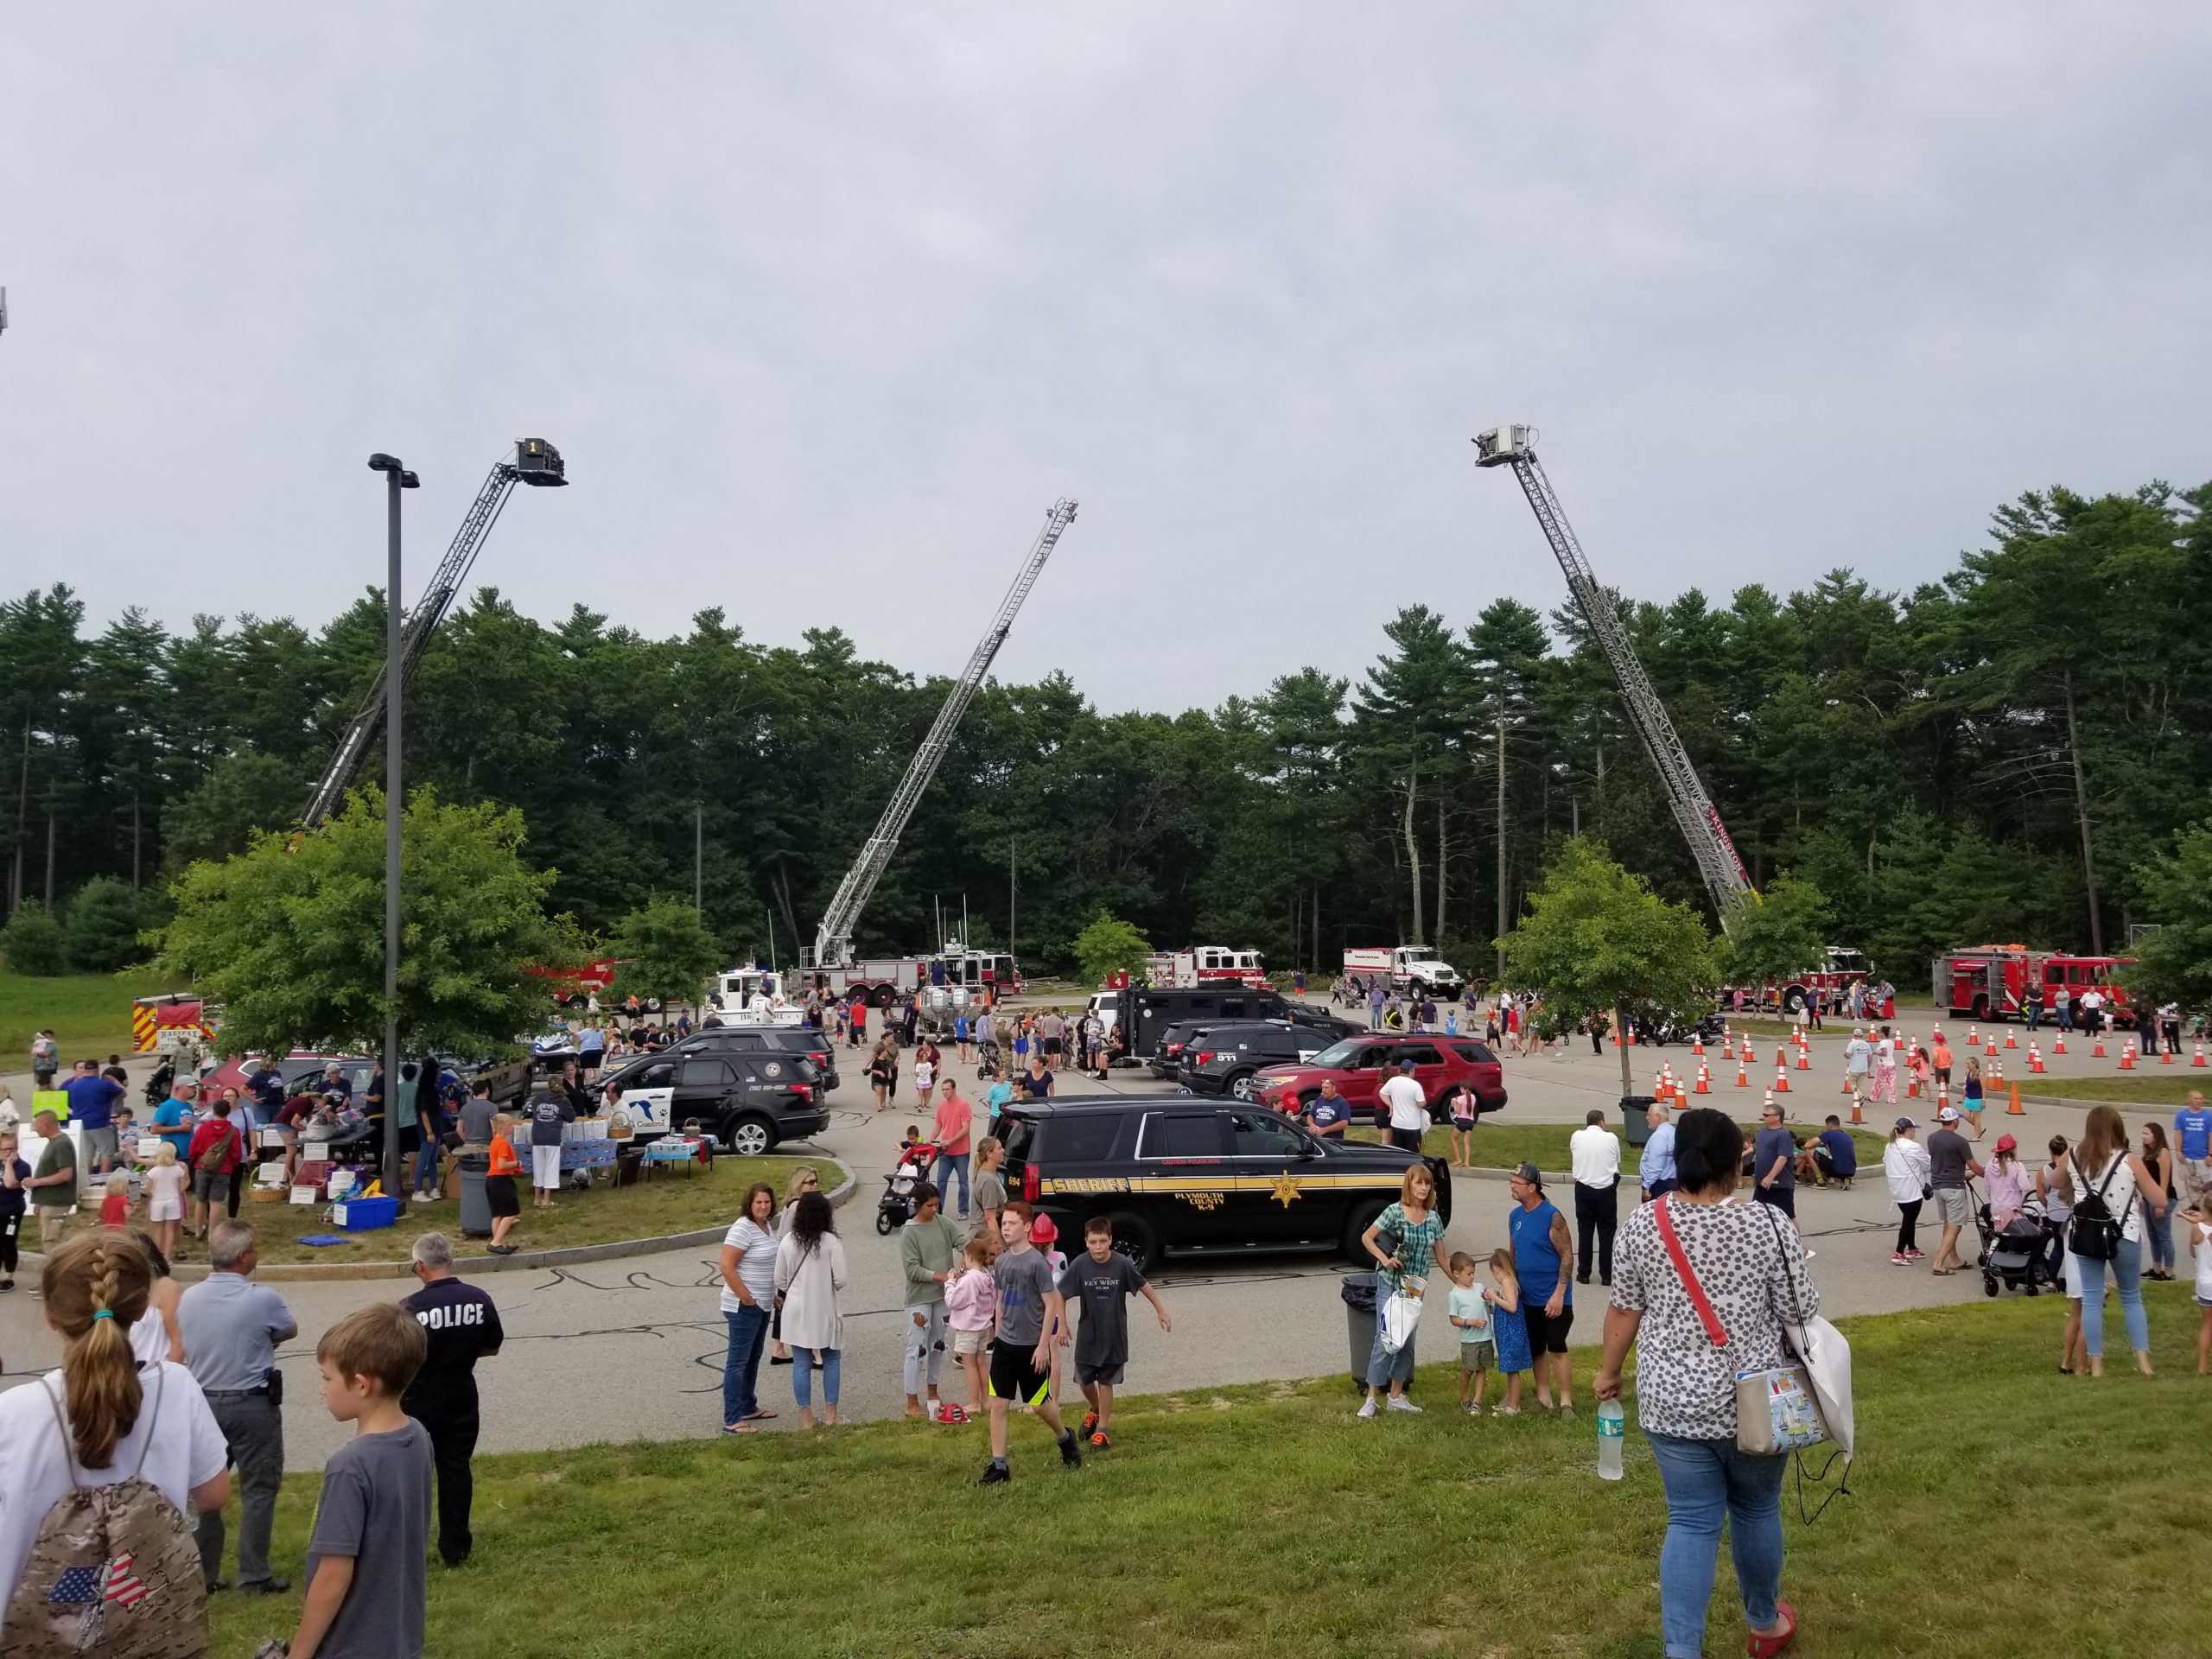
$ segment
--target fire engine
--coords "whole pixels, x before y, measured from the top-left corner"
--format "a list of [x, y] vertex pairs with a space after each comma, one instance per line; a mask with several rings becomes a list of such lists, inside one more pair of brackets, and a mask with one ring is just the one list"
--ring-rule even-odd
[[[1842, 1008], [1853, 984], [1864, 982], [1870, 995], [1878, 985], [1862, 953], [1852, 948], [1831, 946], [1824, 948], [1822, 963], [1819, 968], [1741, 988], [1755, 1008], [1777, 1010], [1783, 1017], [1795, 1018], [1804, 1013], [1810, 991], [1816, 988], [1823, 993], [1823, 1008], [1832, 1013]], [[1732, 1006], [1734, 986], [1724, 988], [1721, 999], [1724, 1008]], [[1874, 1017], [1887, 1018], [1894, 1015], [1894, 1001], [1876, 1011]]]
[[2000, 1021], [2024, 1014], [2027, 997], [2038, 987], [2043, 991], [2044, 1017], [2055, 1017], [2056, 995], [2063, 986], [2077, 1009], [2083, 993], [2094, 988], [2105, 998], [2104, 1015], [2115, 1026], [2133, 1026], [2136, 1020], [2127, 1004], [2127, 991], [2116, 977], [2133, 959], [2031, 950], [2018, 943], [1971, 947], [1951, 952], [1933, 963], [1932, 980], [1937, 1006], [1955, 1018]]
[[574, 1009], [585, 1008], [596, 998], [604, 1006], [608, 1003], [611, 987], [620, 963], [615, 958], [599, 959], [575, 969], [531, 967], [524, 969], [528, 974], [553, 982], [550, 992], [557, 1006]]
[[192, 993], [174, 993], [134, 999], [131, 1020], [134, 1052], [170, 1054], [189, 1043], [213, 1052], [220, 1027], [220, 1007]]
[[1195, 945], [1179, 952], [1155, 952], [1147, 957], [1147, 971], [1151, 985], [1156, 988], [1186, 988], [1211, 983], [1241, 983], [1261, 988], [1268, 983], [1260, 951], [1211, 945]]
[[[929, 990], [946, 992], [948, 1000], [962, 1003], [1018, 995], [1022, 984], [1014, 957], [1007, 953], [968, 949], [960, 939], [948, 939], [938, 955], [856, 959], [837, 966], [803, 966], [786, 976], [796, 995], [804, 996], [805, 988], [820, 985], [842, 1000], [859, 992], [874, 1007], [890, 1007], [900, 996]], [[953, 992], [966, 992], [965, 997], [950, 997]]]

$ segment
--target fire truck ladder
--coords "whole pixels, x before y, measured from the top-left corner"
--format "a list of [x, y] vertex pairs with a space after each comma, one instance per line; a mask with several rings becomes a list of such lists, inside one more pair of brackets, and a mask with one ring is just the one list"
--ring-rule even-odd
[[1510, 466], [1563, 571], [1576, 603], [1612, 671], [1624, 705], [1662, 780], [1674, 816], [1690, 848], [1722, 925], [1727, 926], [1751, 895], [1751, 884], [1723, 823], [1694, 770], [1668, 714], [1628, 641], [1615, 609], [1600, 588], [1534, 450], [1537, 432], [1526, 425], [1505, 425], [1487, 430], [1475, 439], [1480, 467]]
[[[518, 441], [513, 460], [503, 460], [492, 469], [425, 590], [402, 625], [402, 690], [422, 658], [430, 637], [456, 598], [474, 560], [518, 482], [544, 487], [565, 486], [564, 465], [556, 449], [541, 439]], [[338, 810], [381, 730], [385, 711], [385, 670], [380, 664], [375, 679], [315, 791], [302, 817], [302, 830], [313, 830]]]
[[1043, 528], [1001, 602], [993, 621], [952, 688], [873, 833], [843, 879], [821, 922], [811, 960], [804, 965], [813, 968], [839, 968], [851, 965], [852, 936], [859, 918], [894, 854], [904, 830], [951, 744], [957, 728], [1062, 533], [1076, 517], [1077, 503], [1064, 497], [1052, 505]]

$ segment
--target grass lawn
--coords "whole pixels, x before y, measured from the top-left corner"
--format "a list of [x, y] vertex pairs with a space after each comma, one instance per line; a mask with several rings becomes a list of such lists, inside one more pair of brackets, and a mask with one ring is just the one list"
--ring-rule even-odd
[[[1587, 1389], [1579, 1420], [1469, 1418], [1452, 1408], [1457, 1370], [1426, 1366], [1414, 1383], [1426, 1414], [1355, 1421], [1347, 1380], [1230, 1388], [1133, 1401], [1117, 1415], [1116, 1446], [1065, 1472], [1036, 1422], [1013, 1424], [1011, 1487], [977, 1491], [986, 1431], [895, 1422], [816, 1433], [638, 1444], [477, 1459], [473, 1564], [429, 1572], [429, 1649], [446, 1659], [868, 1654], [1241, 1656], [1534, 1655], [1659, 1659], [1656, 1564], [1666, 1515], [1649, 1446], [1630, 1422], [1623, 1483], [1599, 1482]], [[2147, 1287], [2159, 1376], [2061, 1377], [2054, 1368], [2063, 1303], [2020, 1300], [1845, 1321], [1853, 1347], [1859, 1454], [1852, 1488], [1809, 1527], [1785, 1489], [1785, 1591], [1803, 1623], [1797, 1652], [1815, 1656], [2184, 1656], [2206, 1651], [2201, 1529], [2187, 1450], [2212, 1436], [2212, 1383], [2191, 1375], [2196, 1312], [2180, 1285]], [[272, 1603], [218, 1595], [212, 1653], [240, 1654], [292, 1626], [317, 1480], [293, 1476], [278, 1506], [275, 1563], [296, 1587]], [[1743, 1651], [1732, 1570], [1722, 1549], [1706, 1651]], [[1335, 1320], [1337, 1300], [1318, 1294], [1313, 1317]]]
[[29, 1044], [39, 1029], [50, 1028], [56, 1033], [65, 1069], [74, 1058], [131, 1053], [130, 1021], [132, 999], [175, 988], [154, 975], [66, 975], [42, 978], [0, 972], [0, 1070], [28, 1069]]
[[[1510, 1168], [1523, 1161], [1534, 1161], [1542, 1172], [1565, 1172], [1571, 1167], [1568, 1141], [1580, 1124], [1530, 1124], [1504, 1125], [1484, 1121], [1473, 1132], [1471, 1154], [1477, 1168]], [[1881, 1137], [1861, 1131], [1853, 1132], [1862, 1166], [1879, 1164], [1885, 1142]], [[1428, 1155], [1448, 1158], [1451, 1154], [1451, 1130], [1441, 1127], [1431, 1129], [1424, 1137], [1423, 1150]], [[1379, 1143], [1382, 1138], [1379, 1130], [1362, 1128], [1348, 1130], [1348, 1138]], [[1757, 1128], [1757, 1117], [1747, 1109], [1734, 1114], [1744, 1128]], [[1638, 1149], [1623, 1146], [1624, 1162], [1631, 1175]], [[1817, 1123], [1792, 1122], [1790, 1127], [1802, 1135], [1819, 1128]], [[1616, 1113], [1606, 1125], [1618, 1135], [1620, 1126]]]
[[[745, 1189], [755, 1179], [766, 1179], [780, 1197], [793, 1165], [806, 1162], [822, 1170], [825, 1191], [832, 1189], [844, 1178], [841, 1166], [819, 1156], [716, 1159], [711, 1171], [655, 1175], [650, 1181], [619, 1189], [603, 1184], [589, 1193], [564, 1192], [551, 1212], [525, 1207], [509, 1240], [524, 1250], [563, 1248], [676, 1234], [727, 1224], [736, 1217]], [[315, 1219], [321, 1211], [286, 1205], [241, 1205], [240, 1217], [252, 1220], [261, 1233], [263, 1262], [335, 1263], [405, 1260], [416, 1235], [433, 1229], [457, 1236], [458, 1200], [446, 1199], [423, 1205], [410, 1201], [408, 1214], [397, 1227], [347, 1236], [345, 1243], [317, 1248], [298, 1243], [299, 1234], [326, 1235], [331, 1230]], [[482, 1252], [482, 1242], [459, 1240], [454, 1241], [472, 1255]], [[205, 1262], [204, 1249], [192, 1249], [184, 1259]]]
[[2140, 1105], [2181, 1105], [2193, 1089], [2212, 1092], [2212, 1070], [2200, 1071], [2190, 1066], [2184, 1058], [2171, 1068], [2155, 1067], [2148, 1075], [2134, 1072], [2081, 1077], [2034, 1077], [2023, 1072], [2008, 1077], [2008, 1083], [2019, 1082], [2023, 1094], [2064, 1099]]

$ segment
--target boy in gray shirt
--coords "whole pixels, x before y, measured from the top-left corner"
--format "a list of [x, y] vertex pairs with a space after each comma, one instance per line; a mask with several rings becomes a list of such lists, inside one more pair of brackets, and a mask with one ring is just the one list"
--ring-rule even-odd
[[990, 1463], [977, 1484], [1001, 1484], [1012, 1479], [1007, 1459], [1008, 1415], [1016, 1397], [1027, 1404], [1056, 1436], [1065, 1466], [1079, 1467], [1082, 1455], [1076, 1436], [1065, 1424], [1052, 1394], [1051, 1355], [1058, 1334], [1067, 1327], [1065, 1303], [1048, 1261], [1029, 1241], [1033, 1212], [1026, 1202], [1006, 1203], [1001, 1212], [1000, 1234], [1003, 1249], [992, 1270], [997, 1294], [997, 1324], [989, 1362]]
[[355, 1424], [355, 1438], [334, 1453], [326, 1466], [307, 1561], [308, 1581], [300, 1623], [289, 1648], [289, 1659], [417, 1659], [423, 1650], [433, 1457], [428, 1433], [403, 1410], [399, 1400], [426, 1357], [427, 1338], [421, 1323], [397, 1304], [381, 1303], [359, 1308], [334, 1325], [317, 1344], [321, 1395], [335, 1421]]

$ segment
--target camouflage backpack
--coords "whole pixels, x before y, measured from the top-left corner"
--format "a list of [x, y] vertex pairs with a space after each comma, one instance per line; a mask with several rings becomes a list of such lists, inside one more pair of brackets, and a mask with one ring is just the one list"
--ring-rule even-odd
[[140, 1477], [157, 1425], [165, 1368], [156, 1367], [154, 1395], [143, 1418], [149, 1431], [137, 1466], [125, 1479], [99, 1487], [77, 1484], [73, 1442], [60, 1402], [43, 1380], [38, 1384], [52, 1405], [72, 1479], [72, 1490], [48, 1509], [8, 1606], [0, 1643], [0, 1659], [52, 1659], [96, 1652], [105, 1659], [188, 1659], [208, 1648], [205, 1587], [194, 1535], [165, 1494]]

